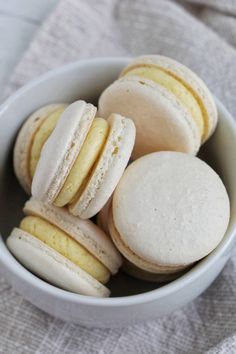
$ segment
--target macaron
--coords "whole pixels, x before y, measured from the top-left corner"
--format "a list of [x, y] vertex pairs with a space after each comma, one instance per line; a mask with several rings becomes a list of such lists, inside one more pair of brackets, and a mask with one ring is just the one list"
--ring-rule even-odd
[[53, 204], [59, 207], [68, 206], [70, 212], [74, 215], [84, 219], [90, 218], [99, 212], [106, 203], [113, 192], [126, 167], [133, 149], [135, 138], [135, 125], [131, 120], [118, 114], [111, 114], [107, 120], [97, 117], [95, 119], [96, 109], [93, 105], [81, 100], [75, 102], [68, 106], [62, 114], [54, 130], [44, 146], [41, 153], [34, 176], [32, 184], [32, 194], [35, 198], [43, 201], [49, 204]]
[[158, 55], [147, 55], [134, 59], [121, 73], [120, 78], [107, 87], [99, 98], [99, 114], [107, 119], [112, 111], [133, 119], [136, 126], [137, 134], [135, 146], [133, 152], [134, 159], [155, 151], [178, 151], [193, 154], [197, 153], [201, 145], [211, 136], [215, 129], [217, 122], [217, 111], [215, 103], [211, 93], [203, 81], [193, 72], [188, 68], [180, 63], [170, 58]]
[[109, 296], [109, 291], [104, 284], [108, 281], [111, 275], [117, 273], [122, 261], [120, 256], [110, 239], [103, 231], [90, 220], [83, 220], [68, 213], [66, 209], [44, 204], [43, 202], [32, 199], [25, 204], [24, 211], [26, 216], [21, 222], [19, 228], [14, 228], [7, 240], [8, 247], [13, 254], [24, 266], [37, 275], [49, 282], [66, 290], [81, 294], [102, 297]]
[[215, 171], [208, 165], [200, 159], [189, 154], [178, 152], [157, 152], [146, 155], [129, 165], [122, 177], [114, 193], [109, 215], [109, 228], [110, 234], [116, 246], [127, 260], [125, 269], [132, 275], [141, 279], [154, 280], [164, 280], [163, 275], [172, 277], [187, 269], [195, 263], [206, 256], [215, 249], [224, 236], [228, 225], [230, 213], [230, 205], [228, 196], [223, 183]]
[[55, 127], [60, 116], [67, 106], [66, 104], [58, 103], [47, 105], [37, 110], [32, 114], [29, 117], [25, 122], [18, 133], [14, 148], [13, 159], [15, 173], [21, 185], [28, 195], [31, 193], [31, 186], [32, 180], [40, 154], [43, 146]]

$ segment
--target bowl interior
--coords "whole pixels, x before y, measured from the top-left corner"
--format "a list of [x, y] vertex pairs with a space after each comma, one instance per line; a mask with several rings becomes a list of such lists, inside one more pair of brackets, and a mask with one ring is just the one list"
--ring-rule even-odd
[[[23, 191], [19, 185], [14, 175], [12, 164], [12, 152], [16, 135], [22, 123], [28, 115], [39, 107], [51, 102], [71, 102], [77, 99], [82, 99], [95, 104], [102, 90], [116, 78], [121, 70], [127, 63], [128, 59], [101, 59], [75, 63], [45, 75], [19, 91], [4, 104], [0, 112], [0, 139], [1, 143], [0, 156], [0, 231], [4, 240], [6, 239], [13, 227], [18, 225], [23, 215], [21, 210], [28, 197]], [[213, 136], [201, 149], [199, 156], [212, 166], [219, 174], [224, 182], [230, 197], [231, 205], [231, 220], [229, 229], [233, 227], [236, 217], [236, 185], [235, 181], [236, 175], [236, 129], [230, 116], [220, 103], [218, 103], [219, 117], [219, 123], [216, 131]], [[108, 285], [112, 291], [112, 296], [116, 297], [139, 294], [158, 288], [161, 284], [154, 283], [137, 280], [121, 272], [117, 276], [113, 277]], [[228, 238], [227, 233], [222, 243]]]

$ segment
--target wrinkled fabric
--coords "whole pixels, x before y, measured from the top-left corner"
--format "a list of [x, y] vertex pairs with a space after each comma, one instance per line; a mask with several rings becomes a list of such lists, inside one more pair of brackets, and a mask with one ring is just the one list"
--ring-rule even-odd
[[[169, 56], [187, 65], [202, 77], [216, 96], [221, 100], [234, 116], [236, 116], [236, 0], [202, 0], [174, 1], [168, 0], [62, 0], [40, 29], [15, 71], [6, 90], [6, 96], [30, 80], [48, 70], [82, 58], [104, 56], [133, 56], [150, 53], [156, 53]], [[128, 353], [196, 353], [236, 353], [236, 253], [234, 253], [224, 270], [210, 288], [193, 302], [168, 316], [156, 320], [122, 329], [87, 329], [77, 325], [63, 322], [42, 312], [16, 294], [4, 278], [0, 275], [0, 353], [20, 354], [37, 353], [105, 353], [109, 354]]]

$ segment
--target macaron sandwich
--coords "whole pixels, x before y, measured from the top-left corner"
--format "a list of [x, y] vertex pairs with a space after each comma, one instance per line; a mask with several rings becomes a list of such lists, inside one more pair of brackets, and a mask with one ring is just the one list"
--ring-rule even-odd
[[211, 136], [215, 129], [217, 122], [217, 112], [214, 100], [208, 88], [200, 78], [187, 67], [172, 59], [158, 55], [149, 55], [140, 57], [134, 60], [121, 72], [120, 77], [104, 90], [99, 100], [99, 114], [105, 118], [109, 116], [111, 112], [117, 112], [132, 119], [136, 125], [137, 135], [133, 155], [134, 159], [149, 153], [156, 151], [177, 151], [196, 154], [202, 144]]
[[44, 279], [66, 290], [85, 295], [101, 297], [109, 296], [110, 291], [104, 285], [109, 279], [111, 274], [116, 274], [122, 262], [119, 252], [118, 252], [111, 241], [99, 227], [89, 220], [83, 220], [70, 214], [66, 209], [53, 206], [31, 198], [24, 206], [24, 212], [26, 216], [21, 222], [19, 228], [14, 228], [7, 240], [8, 247], [18, 260], [30, 270]]
[[[215, 249], [225, 235], [230, 215], [230, 207], [228, 195], [220, 178], [212, 168], [195, 156], [201, 145], [211, 137], [217, 125], [217, 109], [212, 95], [202, 80], [188, 68], [174, 60], [160, 55], [146, 55], [133, 60], [121, 73], [119, 78], [104, 90], [99, 99], [98, 112], [94, 105], [81, 100], [71, 103], [54, 103], [36, 110], [24, 123], [17, 137], [14, 150], [14, 167], [16, 176], [25, 191], [33, 196], [24, 206], [25, 216], [18, 227], [14, 228], [7, 241], [8, 248], [24, 266], [43, 279], [63, 289], [85, 295], [105, 297], [110, 293], [105, 285], [112, 274], [116, 274], [121, 266], [130, 275], [146, 281], [166, 281], [176, 278]], [[96, 216], [97, 225], [88, 219]]]
[[155, 152], [138, 159], [127, 168], [114, 193], [108, 219], [110, 235], [118, 249], [127, 260], [126, 265], [126, 271], [135, 277], [148, 280], [166, 280], [174, 277], [194, 264], [215, 249], [222, 239], [228, 226], [230, 212], [229, 199], [225, 188], [220, 178], [212, 168], [200, 159], [191, 155], [178, 152]]

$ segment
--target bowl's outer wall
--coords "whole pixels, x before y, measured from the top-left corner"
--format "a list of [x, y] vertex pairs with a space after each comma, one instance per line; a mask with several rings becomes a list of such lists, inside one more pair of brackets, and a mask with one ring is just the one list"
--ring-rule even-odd
[[[96, 103], [97, 98], [103, 89], [117, 77], [121, 69], [128, 63], [128, 59], [120, 58], [114, 59], [109, 58], [77, 62], [51, 73], [45, 75], [16, 93], [3, 105], [0, 111], [0, 139], [1, 143], [0, 156], [0, 228], [3, 238], [0, 237], [0, 269], [6, 278], [20, 294], [41, 309], [62, 319], [79, 323], [87, 326], [110, 327], [118, 327], [154, 318], [168, 313], [192, 300], [206, 289], [220, 272], [230, 256], [234, 242], [233, 234], [235, 230], [236, 208], [236, 186], [235, 182], [236, 174], [236, 129], [232, 119], [222, 105], [218, 102], [220, 121], [216, 132], [210, 141], [203, 148], [201, 153], [215, 169], [219, 172], [225, 183], [231, 200], [231, 224], [223, 242], [214, 252], [181, 278], [159, 289], [148, 293], [135, 296], [115, 299], [91, 299], [60, 290], [42, 281], [23, 268], [11, 255], [8, 251], [3, 240], [8, 235], [12, 227], [17, 225], [22, 215], [20, 210], [26, 198], [15, 179], [12, 168], [12, 146], [18, 130], [24, 119], [33, 111], [43, 105], [53, 102], [71, 102], [79, 98]], [[152, 283], [150, 289], [156, 288]]]

